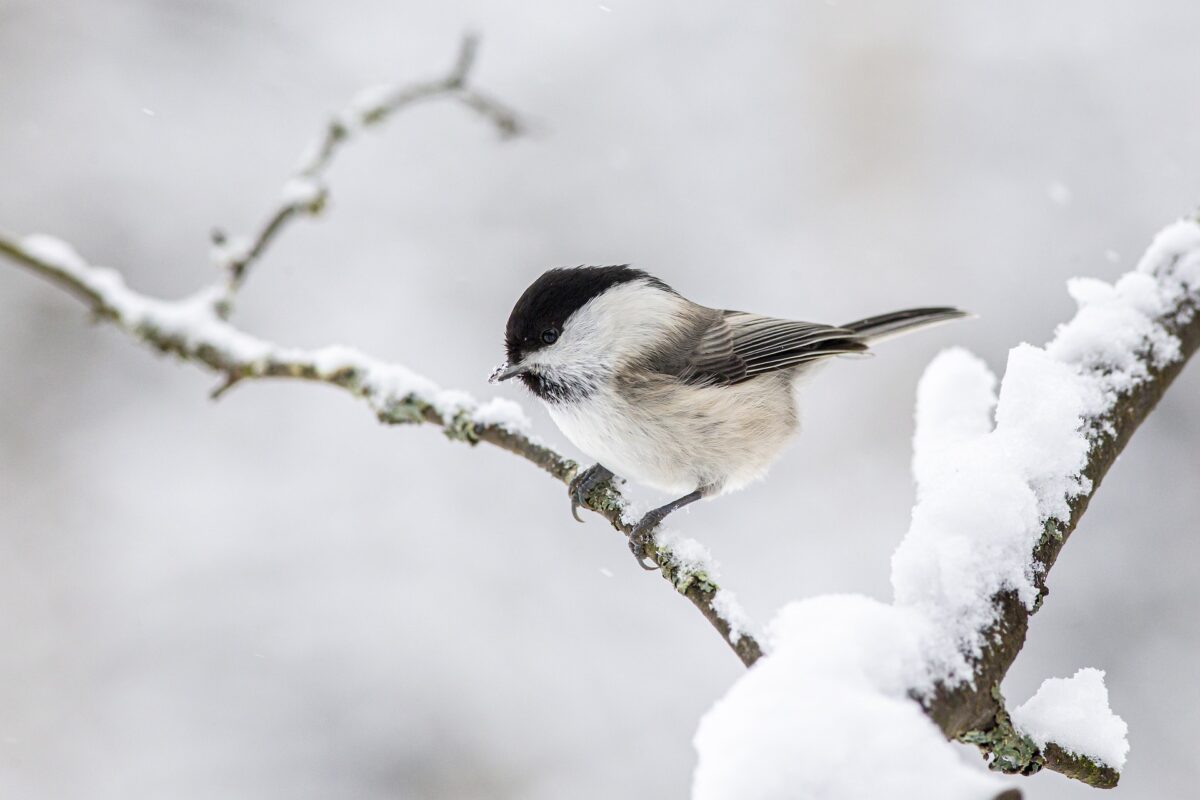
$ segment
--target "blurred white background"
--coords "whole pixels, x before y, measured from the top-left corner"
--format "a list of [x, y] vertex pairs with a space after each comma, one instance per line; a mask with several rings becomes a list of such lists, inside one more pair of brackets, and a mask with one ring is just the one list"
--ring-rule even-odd
[[[676, 517], [674, 524], [713, 547], [725, 581], [762, 622], [789, 598], [852, 591], [889, 598], [889, 555], [908, 526], [912, 397], [921, 369], [938, 349], [960, 342], [1001, 370], [1009, 346], [1044, 342], [1073, 309], [1062, 282], [1077, 273], [1112, 278], [1132, 265], [1155, 231], [1200, 201], [1200, 6], [1190, 0], [951, 2], [469, 2], [177, 0], [0, 0], [0, 227], [54, 233], [149, 292], [177, 297], [208, 281], [207, 230], [254, 228], [323, 121], [366, 84], [442, 74], [467, 27], [485, 37], [475, 80], [535, 122], [535, 135], [508, 143], [454, 103], [418, 107], [349, 148], [332, 172], [333, 202], [324, 219], [296, 225], [252, 274], [236, 318], [248, 330], [289, 345], [351, 344], [482, 396], [498, 391], [525, 401], [543, 437], [566, 447], [545, 416], [514, 387], [487, 388], [511, 302], [547, 266], [629, 262], [650, 270], [700, 302], [833, 323], [916, 304], [956, 303], [981, 317], [886, 346], [874, 360], [837, 363], [810, 386], [805, 435], [765, 483]], [[622, 540], [597, 519], [575, 525], [563, 489], [504, 452], [447, 443], [435, 429], [379, 428], [365, 408], [328, 389], [283, 383], [241, 386], [216, 405], [206, 399], [214, 377], [154, 356], [114, 331], [90, 325], [70, 298], [8, 264], [0, 266], [0, 796], [7, 798], [685, 798], [690, 781], [695, 723], [742, 669], [693, 608], [635, 566]], [[1190, 367], [1109, 476], [1051, 578], [1052, 593], [1005, 688], [1020, 703], [1044, 679], [1091, 665], [1107, 670], [1113, 708], [1130, 723], [1132, 752], [1117, 798], [1193, 797], [1200, 770], [1196, 759], [1200, 438], [1200, 368]], [[1032, 799], [1099, 796], [1054, 774], [1022, 783]]]

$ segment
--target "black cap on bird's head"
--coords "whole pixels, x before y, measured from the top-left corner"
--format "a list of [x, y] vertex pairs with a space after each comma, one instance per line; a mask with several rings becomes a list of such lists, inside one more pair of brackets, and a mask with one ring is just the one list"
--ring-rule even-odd
[[523, 373], [523, 362], [529, 354], [556, 342], [570, 316], [591, 300], [614, 286], [642, 279], [660, 289], [671, 291], [667, 285], [643, 271], [624, 265], [617, 266], [558, 268], [546, 271], [529, 286], [514, 305], [506, 325], [505, 344], [507, 363], [495, 372], [492, 380], [504, 380]]

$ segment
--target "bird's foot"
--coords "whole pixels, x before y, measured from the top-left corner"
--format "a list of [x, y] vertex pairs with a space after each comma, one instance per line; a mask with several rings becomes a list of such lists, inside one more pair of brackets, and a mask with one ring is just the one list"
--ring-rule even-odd
[[577, 514], [580, 507], [589, 508], [588, 499], [589, 495], [602, 484], [611, 480], [614, 474], [598, 463], [578, 474], [570, 483], [568, 489], [571, 500], [571, 512], [576, 521], [581, 522], [585, 521]]
[[654, 551], [654, 531], [666, 515], [662, 508], [649, 511], [637, 522], [629, 535], [629, 547], [639, 566], [648, 571], [653, 571], [659, 568], [651, 555]]
[[658, 569], [657, 554], [653, 534], [658, 525], [671, 513], [704, 497], [706, 491], [711, 491], [711, 487], [702, 487], [673, 501], [648, 512], [638, 521], [629, 534], [629, 547], [639, 564], [648, 571]]

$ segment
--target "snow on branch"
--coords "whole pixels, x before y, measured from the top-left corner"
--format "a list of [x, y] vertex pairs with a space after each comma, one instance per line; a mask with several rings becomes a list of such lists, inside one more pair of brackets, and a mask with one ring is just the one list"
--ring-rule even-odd
[[[1013, 349], [997, 396], [995, 378], [983, 363], [963, 350], [947, 350], [930, 365], [919, 387], [913, 462], [918, 494], [910, 529], [893, 557], [894, 604], [846, 596], [811, 598], [785, 607], [767, 629], [772, 654], [754, 666], [704, 718], [695, 739], [699, 757], [694, 786], [696, 800], [753, 800], [787, 796], [992, 798], [1015, 790], [959, 762], [945, 738], [979, 745], [996, 771], [1029, 774], [1045, 767], [1102, 788], [1116, 785], [1127, 748], [1124, 723], [1110, 711], [1099, 671], [1084, 671], [1067, 686], [1051, 684], [1009, 718], [999, 686], [1023, 644], [1029, 619], [1045, 598], [1047, 574], [1108, 468], [1200, 343], [1200, 221], [1183, 219], [1160, 232], [1137, 267], [1112, 285], [1088, 278], [1072, 281], [1069, 288], [1080, 309], [1045, 348], [1022, 345]], [[1062, 708], [1064, 701], [1087, 701], [1074, 717]]]
[[[1095, 490], [1133, 434], [1200, 345], [1200, 220], [1184, 219], [1161, 230], [1137, 266], [1112, 285], [1093, 279], [1075, 279], [1068, 286], [1080, 309], [1073, 320], [1061, 326], [1044, 350], [1023, 346], [1013, 351], [1000, 395], [994, 436], [1008, 439], [1010, 463], [1031, 489], [1036, 512], [1012, 532], [1025, 559], [1007, 561], [1009, 572], [996, 586], [985, 623], [974, 633], [955, 631], [967, 660], [949, 666], [928, 697], [929, 713], [948, 736], [975, 741], [1000, 738], [1012, 744], [1012, 733], [996, 730], [1006, 717], [999, 686], [1024, 642], [1029, 620], [1047, 594], [1046, 579], [1065, 542], [1077, 526]], [[1100, 786], [1116, 785], [1117, 770], [1094, 759], [1073, 758], [1060, 747], [1049, 748], [996, 766], [1027, 773], [1044, 766]]]
[[1118, 771], [1123, 768], [1129, 748], [1127, 740], [1127, 724], [1111, 710], [1103, 671], [1092, 668], [1083, 668], [1070, 678], [1052, 678], [1045, 680], [1031, 699], [1010, 713], [1015, 728], [1041, 748], [1054, 744], [1074, 756], [1091, 759], [1099, 765]]
[[[336, 386], [364, 400], [384, 424], [427, 423], [439, 426], [450, 439], [475, 444], [483, 441], [518, 455], [565, 484], [578, 472], [578, 465], [528, 434], [529, 422], [517, 403], [499, 398], [480, 403], [464, 391], [440, 388], [435, 382], [399, 365], [384, 362], [350, 347], [334, 346], [305, 350], [284, 346], [247, 334], [229, 321], [233, 301], [249, 270], [291, 220], [301, 213], [318, 213], [328, 194], [320, 180], [341, 146], [361, 128], [380, 123], [417, 101], [443, 96], [457, 100], [495, 126], [504, 137], [518, 134], [523, 128], [514, 112], [467, 84], [478, 43], [467, 36], [451, 73], [438, 80], [408, 85], [383, 86], [360, 93], [347, 110], [333, 119], [284, 188], [279, 204], [255, 238], [230, 241], [218, 235], [217, 260], [224, 273], [223, 279], [181, 300], [171, 301], [146, 296], [128, 287], [118, 271], [88, 263], [68, 243], [40, 233], [17, 238], [0, 232], [0, 254], [46, 279], [86, 303], [95, 318], [111, 323], [148, 346], [219, 373], [224, 380], [213, 392], [214, 399], [244, 380], [271, 378], [297, 379]], [[661, 535], [653, 557], [664, 577], [701, 612], [745, 664], [752, 664], [762, 652], [733, 593], [716, 585], [716, 566], [705, 547], [667, 531]], [[591, 492], [588, 505], [628, 537], [636, 519], [618, 488], [605, 483]]]
[[[159, 350], [226, 376], [214, 395], [245, 379], [291, 378], [335, 385], [365, 400], [381, 422], [388, 424], [429, 423], [440, 426], [449, 438], [469, 443], [488, 442], [523, 457], [565, 484], [577, 473], [578, 465], [528, 434], [528, 421], [518, 405], [500, 397], [480, 404], [466, 392], [438, 387], [433, 381], [399, 365], [385, 363], [350, 347], [334, 346], [305, 350], [281, 346], [241, 331], [218, 313], [219, 301], [226, 296], [226, 286], [212, 286], [179, 301], [164, 301], [130, 290], [116, 271], [87, 264], [67, 243], [39, 233], [16, 239], [0, 234], [0, 253], [39, 274], [86, 302], [96, 317], [111, 322], [135, 338]], [[761, 653], [730, 591], [718, 588], [716, 568], [706, 550], [693, 541], [663, 535], [654, 556], [663, 576], [699, 609], [744, 663], [751, 664]], [[628, 537], [636, 521], [618, 488], [605, 484], [592, 491], [588, 505]]]

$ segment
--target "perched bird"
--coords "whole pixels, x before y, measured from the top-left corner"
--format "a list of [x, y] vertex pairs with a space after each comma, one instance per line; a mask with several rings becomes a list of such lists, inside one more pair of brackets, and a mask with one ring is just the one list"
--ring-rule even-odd
[[736, 490], [764, 475], [798, 429], [797, 379], [831, 356], [864, 354], [870, 345], [893, 336], [966, 315], [952, 307], [915, 308], [832, 326], [710, 308], [694, 303], [648, 273], [625, 266], [553, 268], [536, 279], [518, 299], [507, 321], [505, 340], [507, 361], [493, 373], [492, 380], [518, 378], [545, 403], [555, 424], [573, 444], [598, 462], [575, 478], [570, 487], [573, 515], [595, 488], [616, 475], [680, 497], [643, 515], [630, 536], [630, 548], [643, 566], [653, 529], [672, 511], [698, 500]]

